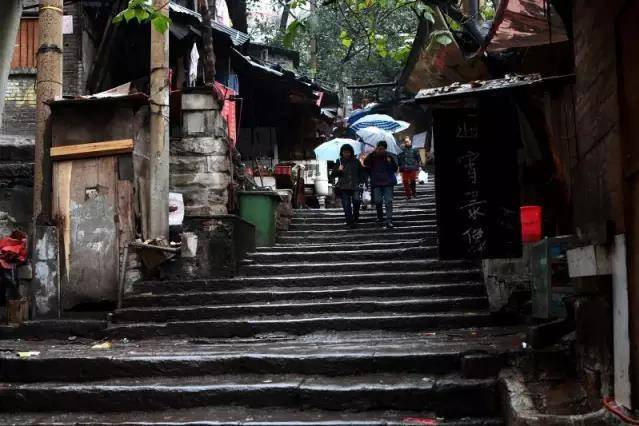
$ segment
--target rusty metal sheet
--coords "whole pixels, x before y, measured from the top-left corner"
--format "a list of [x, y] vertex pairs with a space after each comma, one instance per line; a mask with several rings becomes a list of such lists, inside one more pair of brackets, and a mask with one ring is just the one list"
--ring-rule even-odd
[[518, 48], [536, 46], [567, 41], [568, 39], [565, 28], [561, 19], [552, 6], [545, 8], [546, 0], [502, 0], [497, 10], [490, 38], [486, 50], [490, 52], [500, 51], [512, 48]]

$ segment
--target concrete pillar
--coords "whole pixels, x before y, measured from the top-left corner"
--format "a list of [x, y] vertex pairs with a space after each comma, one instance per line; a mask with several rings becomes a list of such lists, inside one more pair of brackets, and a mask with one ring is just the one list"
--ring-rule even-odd
[[22, 0], [6, 0], [3, 5], [3, 12], [0, 16], [0, 125], [2, 122], [5, 95], [7, 90], [7, 82], [15, 44], [17, 32], [18, 31], [22, 7]]
[[210, 88], [184, 93], [182, 97], [183, 133], [182, 140], [171, 142], [170, 169], [170, 191], [183, 193], [186, 217], [221, 215], [227, 213], [228, 187], [232, 179], [229, 154], [229, 145], [225, 121], [221, 115], [220, 104], [213, 98]]

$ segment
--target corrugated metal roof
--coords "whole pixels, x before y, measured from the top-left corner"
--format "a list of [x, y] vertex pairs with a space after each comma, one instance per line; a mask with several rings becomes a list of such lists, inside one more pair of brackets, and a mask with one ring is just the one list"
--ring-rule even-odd
[[[229, 37], [234, 46], [242, 46], [250, 40], [250, 36], [247, 34], [224, 25], [212, 20], [211, 25], [214, 30], [225, 34]], [[191, 16], [201, 22], [202, 19], [199, 13], [171, 1], [170, 6], [171, 11], [179, 14]]]
[[459, 96], [464, 96], [477, 95], [487, 92], [504, 89], [509, 89], [539, 83], [545, 80], [538, 74], [531, 74], [529, 75], [514, 75], [499, 79], [473, 81], [468, 83], [456, 83], [446, 86], [423, 89], [419, 91], [415, 98], [416, 101], [429, 101]]
[[143, 105], [148, 103], [148, 95], [141, 93], [135, 93], [131, 94], [117, 94], [105, 96], [99, 96], [91, 95], [75, 97], [58, 98], [44, 102], [52, 107], [52, 108], [57, 106], [64, 105], [95, 103], [101, 102], [102, 103], [125, 102], [136, 105]]

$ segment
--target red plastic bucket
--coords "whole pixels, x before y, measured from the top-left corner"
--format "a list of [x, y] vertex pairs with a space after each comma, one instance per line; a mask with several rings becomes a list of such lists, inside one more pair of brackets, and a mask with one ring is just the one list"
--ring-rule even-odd
[[542, 236], [542, 206], [521, 206], [520, 212], [522, 231], [522, 242], [535, 242], [540, 240]]
[[274, 175], [278, 175], [291, 176], [292, 174], [292, 166], [282, 165], [275, 165]]

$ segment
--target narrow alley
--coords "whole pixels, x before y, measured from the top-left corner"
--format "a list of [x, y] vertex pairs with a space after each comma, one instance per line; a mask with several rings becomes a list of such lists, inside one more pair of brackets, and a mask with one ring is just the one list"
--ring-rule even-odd
[[80, 0], [2, 0], [0, 19], [0, 425], [447, 426], [639, 426], [639, 106], [639, 0]]
[[[359, 231], [343, 234], [343, 217], [336, 209], [296, 211], [290, 231], [282, 235], [274, 247], [259, 249], [245, 260], [240, 277], [222, 280], [139, 282], [134, 294], [125, 299], [125, 307], [115, 312], [105, 335], [114, 345], [107, 353], [93, 350], [77, 341], [16, 343], [14, 348], [3, 345], [2, 375], [10, 380], [0, 391], [1, 409], [15, 414], [2, 417], [3, 422], [26, 424], [75, 422], [133, 424], [141, 419], [163, 423], [252, 424], [410, 425], [415, 424], [462, 425], [502, 425], [497, 388], [497, 372], [520, 347], [523, 337], [517, 327], [493, 327], [479, 268], [470, 261], [436, 261], [433, 184], [418, 188], [423, 193], [411, 201], [396, 201], [395, 229], [383, 231], [374, 221], [374, 211], [364, 210]], [[15, 359], [13, 350], [41, 352], [36, 358]]]

